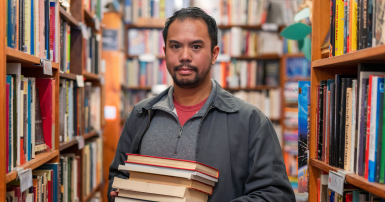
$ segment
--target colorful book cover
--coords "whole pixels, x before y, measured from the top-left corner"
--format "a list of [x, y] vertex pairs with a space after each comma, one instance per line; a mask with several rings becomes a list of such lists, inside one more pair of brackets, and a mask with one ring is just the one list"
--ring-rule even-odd
[[336, 0], [335, 21], [335, 56], [343, 55], [344, 54], [343, 49], [344, 51], [344, 0]]
[[308, 192], [308, 166], [307, 168], [308, 162], [308, 135], [309, 137], [308, 128], [309, 130], [308, 120], [310, 104], [310, 81], [299, 81], [298, 84], [298, 93], [299, 91], [298, 100], [298, 135], [299, 133], [298, 142], [298, 192], [301, 193]]
[[373, 86], [372, 91], [372, 98], [371, 121], [370, 139], [369, 142], [369, 157], [368, 178], [369, 182], [375, 182], [376, 164], [376, 154], [377, 150], [376, 143], [379, 132], [378, 129], [379, 122], [378, 124], [379, 118], [380, 100], [380, 96], [381, 92], [384, 92], [384, 78], [377, 77], [373, 77], [372, 86]]

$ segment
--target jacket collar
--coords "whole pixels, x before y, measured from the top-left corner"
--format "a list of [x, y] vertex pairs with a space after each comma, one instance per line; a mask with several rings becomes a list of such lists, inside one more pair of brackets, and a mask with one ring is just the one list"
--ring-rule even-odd
[[[214, 90], [216, 91], [215, 96], [213, 100], [213, 107], [218, 109], [224, 112], [231, 113], [233, 113], [239, 111], [239, 109], [236, 105], [234, 101], [234, 97], [232, 94], [225, 90], [214, 80], [217, 84], [215, 89]], [[141, 113], [142, 109], [147, 111], [151, 109], [154, 105], [166, 95], [167, 95], [171, 87], [169, 87], [161, 93], [148, 101], [143, 107], [144, 108], [138, 108], [139, 113]]]

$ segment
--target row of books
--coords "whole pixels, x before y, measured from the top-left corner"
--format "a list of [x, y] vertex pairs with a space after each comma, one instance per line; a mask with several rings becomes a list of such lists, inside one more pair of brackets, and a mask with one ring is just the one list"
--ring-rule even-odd
[[216, 169], [198, 162], [158, 157], [146, 156], [134, 154], [127, 154], [127, 160], [124, 165], [119, 165], [119, 170], [131, 173], [129, 179], [124, 179], [115, 177], [112, 186], [114, 188], [119, 189], [118, 196], [114, 198], [116, 202], [143, 201], [143, 200], [152, 201], [207, 201], [209, 195], [213, 194], [213, 188], [218, 181], [219, 171]]
[[317, 93], [318, 97], [317, 104], [317, 145], [318, 159], [337, 167], [352, 171], [372, 182], [384, 183], [385, 175], [385, 147], [384, 143], [385, 135], [385, 131], [383, 126], [384, 94], [384, 74], [383, 68], [384, 64], [364, 63], [358, 65], [358, 71], [357, 75], [335, 75], [335, 79], [323, 80], [317, 86]]
[[281, 111], [280, 94], [280, 89], [270, 89], [272, 90], [252, 91], [238, 91], [232, 94], [237, 97], [253, 105], [254, 105], [260, 110], [268, 117], [272, 119], [276, 119], [280, 118]]
[[76, 83], [72, 80], [61, 79], [59, 87], [59, 114], [60, 118], [59, 129], [59, 141], [64, 142], [69, 141], [78, 136], [82, 136], [83, 133], [82, 128], [82, 123], [84, 123], [84, 132], [87, 133], [93, 130], [99, 131], [101, 129], [100, 124], [100, 111], [101, 105], [100, 98], [100, 86], [92, 86], [92, 82], [85, 82], [84, 88], [78, 87]]
[[164, 19], [172, 16], [174, 12], [183, 8], [190, 7], [190, 0], [134, 0], [124, 0], [124, 22], [127, 24], [136, 24], [139, 18], [153, 18], [157, 19], [159, 18]]
[[83, 185], [82, 189], [84, 197], [90, 194], [94, 188], [98, 187], [102, 181], [103, 177], [103, 143], [102, 138], [94, 138], [87, 141], [83, 149], [82, 164], [82, 168], [83, 172], [82, 175]]
[[164, 56], [164, 50], [163, 52], [164, 42], [163, 37], [161, 29], [130, 29], [129, 28], [127, 37], [128, 37], [128, 55], [152, 54], [160, 56]]
[[8, 47], [16, 49], [20, 51], [56, 62], [58, 62], [59, 38], [59, 6], [57, 1], [53, 0], [31, 0], [27, 1], [21, 0], [6, 0], [7, 9], [5, 9], [7, 18], [6, 35], [6, 42]]
[[298, 82], [285, 82], [284, 87], [284, 99], [286, 103], [293, 103], [293, 104], [298, 102], [298, 92], [295, 91], [298, 89]]
[[[91, 13], [93, 13], [97, 16], [99, 20], [102, 19], [102, 0], [83, 0], [83, 8]], [[71, 1], [70, 0], [66, 0], [69, 1]], [[75, 0], [72, 0], [73, 1]]]
[[26, 77], [21, 74], [21, 64], [17, 63], [7, 63], [6, 94], [6, 162], [6, 172], [8, 173], [16, 167], [24, 164], [35, 157], [35, 153], [44, 151], [48, 148], [54, 150], [55, 148], [55, 110], [53, 110], [55, 105], [55, 80], [29, 77]]
[[62, 19], [60, 19], [60, 70], [67, 73], [70, 73], [70, 60], [71, 42], [71, 28], [69, 24], [65, 21]]
[[331, 0], [330, 3], [331, 7], [330, 18], [331, 19], [330, 26], [330, 44], [329, 49], [330, 53], [330, 57], [337, 56], [352, 52], [369, 47], [373, 47], [384, 44], [383, 30], [384, 26], [383, 20], [385, 16], [384, 9], [384, 3], [379, 0], [358, 1], [350, 0], [341, 1]]
[[135, 105], [136, 104], [142, 100], [143, 100], [152, 96], [153, 96], [151, 92], [146, 91], [142, 90], [132, 90], [123, 88], [122, 87], [120, 96], [121, 102], [121, 104], [119, 109], [120, 111], [120, 115], [121, 119], [125, 120], [127, 117], [127, 116], [132, 110]]
[[270, 54], [281, 54], [283, 50], [282, 49], [282, 41], [277, 33], [275, 32], [255, 31], [247, 29], [243, 29], [239, 27], [233, 27], [230, 29], [220, 29], [218, 32], [218, 45], [220, 48], [220, 53], [232, 56], [249, 56], [251, 57], [259, 55]]
[[320, 202], [338, 202], [342, 201], [347, 202], [385, 202], [385, 199], [379, 197], [373, 194], [363, 190], [350, 184], [345, 184], [343, 188], [343, 194], [341, 195], [338, 193], [330, 189], [328, 189], [328, 181], [329, 179], [328, 174], [321, 174], [319, 178], [317, 180], [317, 200]]
[[59, 197], [59, 201], [64, 202], [79, 201], [80, 197], [80, 189], [82, 188], [81, 184], [80, 179], [82, 175], [81, 170], [81, 164], [82, 162], [79, 156], [74, 153], [65, 153], [60, 155], [60, 165], [59, 180], [60, 192]]
[[296, 107], [285, 107], [284, 110], [284, 124], [289, 127], [298, 127], [298, 108]]
[[141, 61], [137, 58], [133, 58], [135, 59], [130, 59], [126, 61], [126, 65], [121, 67], [121, 83], [131, 87], [135, 87], [139, 86], [144, 87], [155, 85], [162, 84], [172, 85], [173, 81], [167, 70], [166, 63], [164, 59], [156, 59], [151, 62], [147, 62]]
[[296, 54], [300, 53], [301, 50], [299, 50], [298, 43], [296, 40], [291, 40], [284, 38], [283, 39], [283, 53], [286, 54]]
[[16, 201], [21, 202], [31, 202], [42, 201], [53, 202], [58, 201], [59, 191], [59, 178], [58, 180], [59, 172], [59, 167], [58, 163], [47, 163], [37, 168], [32, 171], [32, 179], [33, 177], [32, 187], [28, 188], [23, 193], [21, 190], [20, 181], [13, 181], [7, 184], [6, 197], [6, 202], [12, 202]]
[[296, 58], [288, 58], [285, 60], [286, 72], [286, 76], [289, 80], [292, 78], [306, 78], [310, 79], [311, 71], [311, 63], [306, 58], [302, 57], [298, 57]]
[[87, 36], [86, 44], [84, 47], [85, 56], [84, 63], [84, 70], [91, 73], [98, 74], [99, 74], [101, 66], [100, 63], [101, 53], [99, 49], [100, 48], [100, 44], [99, 43], [101, 39], [101, 35], [100, 34], [95, 32], [91, 27], [87, 27], [87, 32], [88, 38]]
[[216, 80], [223, 88], [251, 88], [262, 85], [275, 86], [279, 86], [280, 80], [280, 65], [278, 61], [270, 60], [272, 61], [266, 60], [267, 61], [259, 60], [231, 60], [231, 62], [223, 62], [217, 63], [211, 67], [211, 72], [212, 78]]
[[[283, 157], [286, 169], [286, 172], [288, 176], [295, 176], [295, 178], [298, 174], [298, 155], [296, 155], [292, 153], [284, 151], [283, 152]], [[298, 184], [298, 179], [297, 182]]]
[[224, 0], [214, 0], [210, 1], [200, 0], [193, 0], [193, 6], [202, 8], [204, 10], [211, 16], [215, 19], [218, 25], [261, 25], [265, 23], [285, 24], [288, 25], [293, 23], [294, 14], [298, 11], [298, 4], [296, 1], [286, 0], [281, 1], [267, 0], [240, 0], [236, 1]]

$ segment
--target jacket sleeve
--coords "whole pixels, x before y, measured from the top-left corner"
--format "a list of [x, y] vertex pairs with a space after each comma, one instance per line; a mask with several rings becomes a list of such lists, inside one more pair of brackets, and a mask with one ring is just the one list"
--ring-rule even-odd
[[108, 176], [109, 182], [107, 196], [109, 202], [113, 202], [114, 198], [110, 196], [110, 192], [117, 190], [112, 188], [112, 185], [114, 177], [118, 177], [123, 179], [127, 179], [129, 178], [129, 174], [127, 172], [123, 172], [118, 170], [119, 165], [123, 165], [127, 158], [126, 153], [129, 153], [132, 142], [132, 139], [129, 131], [131, 131], [132, 127], [132, 122], [134, 109], [129, 115], [125, 122], [124, 127], [124, 128], [119, 139], [119, 140], [116, 151], [115, 156], [109, 168], [109, 178]]
[[275, 131], [270, 120], [267, 118], [261, 123], [260, 127], [255, 127], [256, 124], [250, 123], [249, 150], [248, 162], [249, 166], [249, 174], [245, 183], [245, 187], [243, 196], [232, 200], [231, 202], [294, 202], [295, 198], [293, 190], [287, 176], [285, 165], [283, 160], [281, 148]]

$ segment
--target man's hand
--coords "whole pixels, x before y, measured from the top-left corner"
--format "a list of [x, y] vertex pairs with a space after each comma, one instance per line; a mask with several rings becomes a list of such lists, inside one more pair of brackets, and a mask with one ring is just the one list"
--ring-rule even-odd
[[112, 197], [118, 196], [119, 190], [115, 191], [111, 191], [110, 194]]

